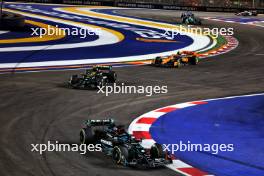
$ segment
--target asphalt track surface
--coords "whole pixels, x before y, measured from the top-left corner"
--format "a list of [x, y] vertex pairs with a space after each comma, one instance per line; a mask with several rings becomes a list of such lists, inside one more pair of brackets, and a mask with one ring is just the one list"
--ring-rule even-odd
[[[0, 77], [1, 86], [0, 103], [0, 175], [11, 176], [47, 175], [56, 176], [62, 175], [67, 176], [74, 175], [107, 176], [112, 175], [119, 176], [143, 176], [147, 175], [158, 176], [162, 175], [175, 176], [175, 172], [165, 168], [161, 169], [143, 170], [126, 168], [113, 164], [110, 158], [100, 153], [91, 152], [83, 156], [76, 152], [48, 152], [42, 155], [30, 152], [32, 143], [45, 143], [58, 140], [62, 143], [78, 143], [79, 135], [79, 130], [83, 121], [88, 118], [101, 119], [107, 117], [113, 117], [120, 123], [128, 126], [133, 119], [145, 112], [164, 106], [187, 101], [261, 92], [263, 92], [264, 84], [263, 70], [264, 66], [264, 40], [263, 29], [258, 27], [236, 24], [228, 24], [221, 22], [204, 21], [205, 26], [214, 27], [235, 27], [235, 36], [240, 42], [238, 48], [226, 54], [202, 60], [199, 66], [190, 66], [178, 69], [155, 68], [150, 66], [115, 68], [118, 74], [119, 81], [132, 85], [168, 85], [168, 94], [155, 95], [151, 97], [135, 94], [120, 94], [107, 96], [88, 90], [74, 90], [65, 88], [62, 83], [68, 79], [70, 75], [81, 71], [53, 71], [37, 73], [7, 74]], [[177, 11], [155, 11], [161, 20], [171, 20], [173, 12], [178, 15]], [[135, 10], [124, 13], [140, 15], [144, 17], [153, 16], [151, 10]]]

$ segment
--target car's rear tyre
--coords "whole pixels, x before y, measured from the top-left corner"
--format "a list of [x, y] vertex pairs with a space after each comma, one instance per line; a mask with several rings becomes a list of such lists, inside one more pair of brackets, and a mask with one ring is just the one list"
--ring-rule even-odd
[[77, 88], [81, 88], [82, 85], [81, 80], [78, 76], [79, 75], [72, 75], [70, 78], [70, 79], [68, 83], [68, 88], [72, 88], [76, 89]]
[[154, 64], [157, 65], [161, 65], [162, 61], [162, 58], [160, 57], [156, 57], [154, 61]]
[[75, 84], [79, 82], [78, 77], [78, 75], [72, 75], [69, 82], [72, 84]]
[[91, 83], [89, 86], [90, 89], [97, 89], [97, 84], [95, 83]]
[[85, 128], [82, 128], [80, 131], [80, 142], [83, 144], [89, 144], [94, 143], [96, 138], [95, 137], [95, 132], [93, 128], [89, 127]]
[[114, 71], [113, 76], [113, 83], [116, 82], [117, 78], [117, 75]]
[[191, 57], [190, 60], [190, 64], [193, 65], [197, 65], [199, 61], [197, 57]]
[[166, 153], [167, 152], [163, 151], [162, 145], [156, 143], [151, 147], [150, 152], [150, 154], [152, 159], [159, 158], [164, 158], [166, 157]]
[[180, 68], [182, 66], [181, 59], [179, 59], [176, 61], [176, 65], [174, 62], [174, 66], [177, 68]]
[[101, 87], [106, 86], [108, 82], [108, 80], [103, 78], [100, 80], [99, 79], [98, 86]]
[[113, 161], [117, 164], [126, 166], [129, 159], [129, 153], [128, 148], [127, 148], [123, 146], [115, 146], [113, 150], [112, 155]]
[[115, 83], [117, 79], [117, 75], [113, 70], [109, 75], [108, 77], [109, 83]]

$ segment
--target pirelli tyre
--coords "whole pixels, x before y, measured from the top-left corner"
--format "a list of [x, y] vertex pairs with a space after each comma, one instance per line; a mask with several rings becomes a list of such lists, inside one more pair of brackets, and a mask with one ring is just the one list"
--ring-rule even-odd
[[174, 67], [179, 68], [183, 65], [182, 64], [181, 59], [177, 59], [176, 63], [175, 61], [174, 63]]
[[198, 57], [191, 57], [190, 60], [190, 64], [193, 65], [197, 65], [199, 61]]
[[156, 143], [151, 147], [150, 151], [150, 155], [152, 159], [159, 158], [164, 158], [166, 157], [166, 153], [167, 152], [163, 151], [162, 145]]
[[69, 82], [68, 80], [68, 88], [76, 88], [77, 87], [76, 84], [77, 86], [80, 81], [78, 77], [78, 75], [72, 75], [70, 78]]
[[86, 127], [88, 128], [82, 128], [80, 131], [80, 142], [83, 144], [90, 144], [94, 143], [96, 139], [95, 134], [94, 128], [90, 127]]
[[129, 153], [128, 148], [127, 148], [123, 146], [116, 146], [113, 148], [112, 157], [113, 160], [116, 164], [121, 165], [127, 166], [127, 165], [129, 158]]
[[[106, 85], [107, 85], [107, 80], [105, 78], [101, 77], [100, 77], [98, 78], [97, 78], [95, 87], [91, 87], [93, 88], [102, 87]], [[92, 83], [92, 85], [93, 85], [93, 84]]]
[[196, 19], [197, 22], [195, 23], [198, 25], [202, 25], [201, 19]]
[[108, 78], [109, 82], [111, 83], [115, 83], [117, 79], [117, 74], [114, 72], [110, 72]]
[[156, 57], [154, 61], [154, 65], [161, 65], [162, 61], [162, 58], [160, 57]]

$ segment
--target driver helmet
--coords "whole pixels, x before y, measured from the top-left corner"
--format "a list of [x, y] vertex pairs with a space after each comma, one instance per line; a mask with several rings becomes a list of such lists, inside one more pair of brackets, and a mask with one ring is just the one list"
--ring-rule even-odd
[[119, 135], [125, 133], [125, 130], [123, 126], [121, 125], [113, 127], [113, 130], [116, 135]]

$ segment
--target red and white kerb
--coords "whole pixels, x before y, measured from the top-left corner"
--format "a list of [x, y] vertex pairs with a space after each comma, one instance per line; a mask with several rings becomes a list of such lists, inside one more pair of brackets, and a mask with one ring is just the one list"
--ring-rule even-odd
[[[155, 142], [152, 138], [150, 133], [149, 130], [152, 124], [160, 117], [168, 113], [176, 110], [185, 108], [202, 104], [207, 104], [207, 102], [205, 101], [193, 101], [195, 102], [190, 102], [177, 104], [168, 106], [161, 108], [148, 112], [133, 120], [129, 127], [128, 132], [134, 136], [138, 139], [142, 139], [142, 146], [146, 148], [150, 148]], [[173, 163], [168, 165], [167, 167], [173, 170], [186, 176], [209, 176], [209, 174], [196, 168], [195, 168], [188, 164], [180, 160], [175, 157], [173, 160]]]

